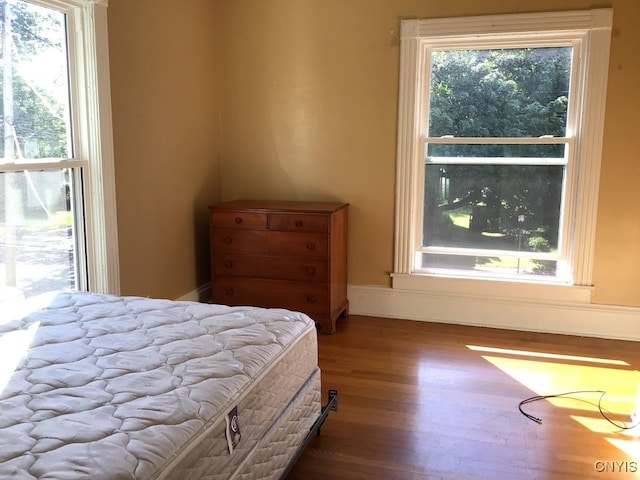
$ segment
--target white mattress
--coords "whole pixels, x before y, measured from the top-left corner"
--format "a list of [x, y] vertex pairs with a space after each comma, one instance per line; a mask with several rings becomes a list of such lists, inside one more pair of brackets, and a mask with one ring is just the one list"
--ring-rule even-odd
[[[45, 308], [14, 318], [0, 318], [0, 412], [0, 478], [34, 479], [78, 479], [230, 478], [237, 472], [241, 478], [268, 477], [275, 467], [260, 460], [275, 458], [263, 448], [281, 435], [281, 428], [306, 431], [319, 412], [319, 378], [314, 322], [304, 314], [284, 310], [226, 306], [131, 297], [119, 297], [83, 292], [65, 292], [49, 299]], [[231, 455], [225, 448], [224, 418], [234, 406], [238, 406], [242, 439]], [[267, 465], [264, 475], [256, 470]], [[301, 436], [297, 431], [290, 438]]]

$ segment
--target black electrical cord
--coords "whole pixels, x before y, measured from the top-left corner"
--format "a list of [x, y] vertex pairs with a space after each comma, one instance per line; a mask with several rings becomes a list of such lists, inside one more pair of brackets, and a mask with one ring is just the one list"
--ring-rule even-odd
[[530, 397], [521, 401], [518, 406], [519, 410], [524, 416], [537, 423], [542, 424], [542, 418], [531, 414], [525, 411], [522, 407], [526, 404], [541, 400], [552, 398], [569, 397], [581, 394], [595, 393], [600, 394], [597, 404], [594, 404], [583, 399], [575, 398], [574, 399], [587, 402], [597, 407], [602, 417], [608, 422], [617, 428], [623, 430], [628, 430], [637, 427], [640, 423], [629, 426], [617, 423], [607, 416], [606, 411], [602, 406], [602, 401], [607, 391], [599, 390], [577, 390], [579, 391], [574, 391], [548, 395], [538, 395]]

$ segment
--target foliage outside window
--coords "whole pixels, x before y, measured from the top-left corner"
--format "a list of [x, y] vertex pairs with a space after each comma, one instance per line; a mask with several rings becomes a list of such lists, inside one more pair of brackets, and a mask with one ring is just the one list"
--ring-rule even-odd
[[[598, 44], [590, 29], [592, 21], [610, 22], [610, 11], [566, 12], [567, 19], [578, 16], [585, 25], [578, 29], [574, 18], [564, 26], [550, 22], [546, 14], [488, 17], [478, 17], [465, 23], [454, 19], [403, 22], [398, 170], [398, 221], [396, 235], [396, 273], [471, 276], [587, 284], [590, 270], [578, 266], [589, 254], [595, 214], [584, 199], [597, 197], [597, 167], [599, 163], [599, 145], [590, 151], [583, 137], [594, 121], [584, 117], [599, 114], [587, 102], [602, 102], [603, 92], [597, 90], [607, 83], [594, 81], [594, 67], [589, 68], [588, 58]], [[592, 176], [584, 189], [576, 182], [583, 172]], [[608, 60], [608, 48], [601, 57]], [[524, 32], [516, 29], [525, 24]]]

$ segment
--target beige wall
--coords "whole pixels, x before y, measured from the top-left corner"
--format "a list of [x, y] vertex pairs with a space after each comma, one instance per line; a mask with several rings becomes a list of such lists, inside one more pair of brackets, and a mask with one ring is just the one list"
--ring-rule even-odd
[[[399, 49], [397, 35], [400, 19], [591, 8], [594, 4], [589, 0], [521, 0], [512, 3], [501, 0], [451, 0], [447, 2], [410, 0], [224, 0], [222, 29], [225, 43], [221, 58], [222, 116], [221, 156], [224, 199], [247, 197], [287, 199], [339, 199], [350, 203], [349, 284], [388, 285], [393, 257], [394, 181]], [[637, 147], [628, 140], [634, 138], [640, 104], [638, 89], [640, 85], [640, 3], [636, 0], [609, 0], [596, 6], [614, 6], [614, 32], [612, 46], [594, 276], [596, 302], [640, 306], [640, 222], [633, 208], [640, 203], [640, 159]]]
[[209, 0], [191, 0], [180, 2], [172, 0], [110, 0], [108, 10], [111, 76], [121, 283], [121, 293], [176, 298], [209, 281], [207, 206], [220, 200], [220, 176], [218, 156], [219, 114], [218, 99], [217, 22], [216, 3]]
[[640, 159], [632, 140], [640, 105], [640, 57], [640, 3], [636, 0], [611, 0], [595, 4], [588, 0], [521, 0], [517, 2], [462, 0], [443, 2], [419, 0], [188, 0], [179, 3], [166, 0], [109, 0], [109, 17], [122, 285], [123, 293], [139, 293], [157, 296], [179, 296], [207, 282], [206, 205], [219, 199], [254, 198], [305, 200], [326, 199], [350, 202], [349, 283], [388, 285], [393, 256], [394, 180], [399, 47], [397, 35], [400, 19], [574, 9], [614, 6], [614, 19], [594, 272], [596, 303], [640, 306], [640, 224], [633, 208], [640, 203]]

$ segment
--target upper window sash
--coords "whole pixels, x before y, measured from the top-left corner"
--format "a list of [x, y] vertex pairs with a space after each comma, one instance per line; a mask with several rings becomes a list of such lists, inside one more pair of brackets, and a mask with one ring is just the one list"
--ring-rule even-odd
[[[574, 94], [570, 96], [568, 105], [565, 138], [570, 139], [575, 139], [579, 119], [576, 114], [584, 87], [584, 82], [579, 82], [585, 75], [583, 58], [586, 41], [589, 33], [589, 29], [580, 29], [576, 31], [542, 31], [527, 35], [521, 34], [512, 39], [510, 34], [506, 39], [504, 34], [500, 35], [486, 35], [481, 37], [472, 35], [461, 38], [437, 37], [432, 35], [423, 37], [402, 37], [405, 43], [411, 42], [415, 43], [417, 51], [421, 51], [416, 68], [421, 70], [417, 72], [417, 95], [420, 95], [417, 113], [420, 119], [420, 131], [423, 138], [438, 141], [442, 138], [451, 138], [455, 141], [460, 141], [461, 137], [443, 137], [429, 136], [429, 92], [426, 86], [430, 85], [431, 69], [431, 57], [435, 50], [457, 50], [470, 49], [474, 50], [491, 49], [498, 49], [558, 47], [571, 47], [573, 51], [571, 69], [573, 73], [570, 80], [569, 91]], [[403, 34], [406, 22], [431, 22], [431, 20], [412, 20], [403, 22]], [[479, 142], [493, 137], [473, 137]], [[508, 139], [526, 138], [535, 142], [534, 137], [512, 137]], [[495, 138], [496, 143], [504, 143], [501, 138]], [[511, 17], [509, 14], [495, 18]], [[536, 37], [535, 41], [531, 40], [532, 35]], [[559, 139], [563, 137], [550, 137]]]

